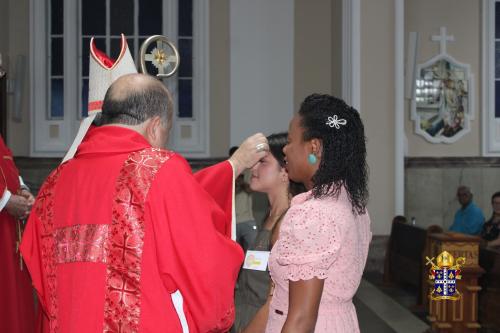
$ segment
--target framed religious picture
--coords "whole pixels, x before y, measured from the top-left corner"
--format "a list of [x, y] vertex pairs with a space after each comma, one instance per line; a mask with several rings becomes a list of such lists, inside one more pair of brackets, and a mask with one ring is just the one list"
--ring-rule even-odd
[[[442, 44], [440, 54], [422, 64], [417, 65], [416, 78], [411, 114], [415, 125], [415, 132], [430, 142], [435, 143], [453, 143], [470, 131], [470, 121], [474, 118], [473, 105], [473, 77], [470, 71], [470, 66], [459, 62], [446, 53], [446, 48]], [[439, 41], [439, 36], [435, 36], [434, 40]]]

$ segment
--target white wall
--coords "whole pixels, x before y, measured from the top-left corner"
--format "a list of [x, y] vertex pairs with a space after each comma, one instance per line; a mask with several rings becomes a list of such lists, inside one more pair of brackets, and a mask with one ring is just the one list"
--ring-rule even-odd
[[29, 0], [9, 0], [9, 7], [8, 22], [9, 26], [8, 67], [8, 72], [11, 79], [17, 79], [15, 70], [18, 56], [24, 56], [26, 67], [23, 85], [21, 89], [21, 103], [20, 107], [21, 121], [17, 122], [13, 121], [11, 116], [13, 111], [14, 104], [13, 103], [14, 94], [8, 94], [8, 131], [7, 129], [8, 139], [7, 144], [13, 152], [15, 156], [29, 156], [30, 129], [29, 98], [29, 26], [29, 8], [30, 3]]
[[407, 113], [405, 128], [408, 139], [408, 156], [415, 157], [430, 156], [434, 157], [457, 156], [481, 156], [481, 133], [482, 129], [481, 122], [482, 112], [480, 103], [482, 90], [481, 59], [481, 1], [461, 0], [405, 0], [405, 36], [407, 40], [409, 32], [414, 31], [419, 33], [418, 59], [416, 63], [423, 63], [439, 53], [439, 43], [431, 41], [431, 35], [439, 35], [440, 27], [443, 26], [447, 28], [447, 34], [455, 36], [455, 41], [447, 43], [447, 53], [460, 62], [470, 64], [475, 83], [475, 119], [471, 121], [471, 132], [452, 144], [434, 144], [427, 141], [421, 136], [415, 134], [414, 123], [410, 118], [409, 102], [406, 107]]
[[0, 31], [3, 33], [0, 33], [0, 52], [4, 58], [4, 63], [3, 67], [5, 68], [8, 54], [9, 34], [9, 19], [8, 21], [9, 13], [9, 1], [0, 1]]
[[230, 98], [229, 94], [230, 88], [230, 54], [229, 31], [229, 16], [230, 0], [210, 0], [210, 38], [210, 91], [210, 153], [212, 157], [220, 157], [227, 156], [229, 147], [230, 127]]
[[370, 199], [368, 207], [372, 222], [372, 230], [375, 235], [386, 235], [390, 233], [391, 223], [395, 210], [395, 149], [394, 120], [395, 116], [394, 99], [394, 34], [394, 0], [361, 0], [361, 114], [365, 127], [365, 134], [367, 138], [367, 152], [370, 171], [369, 183]]
[[[237, 145], [246, 137], [256, 132], [270, 133], [287, 130], [289, 120], [293, 114], [294, 73], [294, 1], [286, 0], [230, 0], [230, 119], [230, 139], [231, 145]], [[213, 69], [213, 76], [218, 69]]]
[[[332, 33], [333, 35], [332, 26], [337, 23], [332, 22], [332, 0], [295, 0], [294, 62], [295, 66], [294, 73], [294, 109], [298, 110], [303, 100], [309, 95], [313, 93], [332, 93], [332, 68], [333, 62]], [[339, 22], [338, 27], [342, 28]], [[340, 66], [337, 70], [341, 70]]]

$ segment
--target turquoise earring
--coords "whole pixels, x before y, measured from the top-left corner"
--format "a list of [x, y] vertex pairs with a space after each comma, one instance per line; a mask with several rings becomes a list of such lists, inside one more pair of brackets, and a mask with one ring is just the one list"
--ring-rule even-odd
[[313, 165], [317, 163], [317, 157], [313, 154], [312, 153], [308, 155], [308, 160], [309, 164]]

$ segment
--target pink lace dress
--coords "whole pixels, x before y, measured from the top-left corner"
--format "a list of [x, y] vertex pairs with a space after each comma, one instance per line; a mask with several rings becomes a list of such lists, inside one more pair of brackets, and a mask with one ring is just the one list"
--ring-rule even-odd
[[352, 299], [359, 285], [367, 257], [369, 244], [371, 240], [370, 221], [368, 214], [356, 216], [352, 212], [352, 206], [349, 201], [344, 188], [336, 199], [332, 197], [317, 199], [312, 198], [310, 191], [294, 198], [281, 226], [279, 238], [271, 252], [269, 263], [271, 275], [275, 288], [271, 303], [266, 333], [280, 333], [287, 317], [289, 294], [289, 281], [306, 280], [316, 277], [325, 280], [315, 331], [317, 333], [343, 333], [360, 332], [355, 309]]

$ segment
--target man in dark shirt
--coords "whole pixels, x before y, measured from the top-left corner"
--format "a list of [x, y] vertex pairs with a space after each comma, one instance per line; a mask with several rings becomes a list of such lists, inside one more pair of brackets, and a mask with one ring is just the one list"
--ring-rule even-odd
[[500, 236], [499, 238], [500, 232], [500, 192], [496, 192], [491, 198], [493, 212], [491, 217], [484, 225], [482, 229], [481, 236], [487, 243], [488, 246], [500, 246]]

